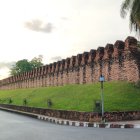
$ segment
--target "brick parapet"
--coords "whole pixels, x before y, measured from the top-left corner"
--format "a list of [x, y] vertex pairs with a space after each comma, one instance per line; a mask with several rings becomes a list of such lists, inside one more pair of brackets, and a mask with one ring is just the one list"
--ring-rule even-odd
[[113, 44], [108, 44], [105, 46], [104, 53], [104, 58], [102, 59], [106, 60], [110, 60], [112, 57], [114, 51]]
[[93, 63], [96, 56], [96, 50], [92, 50], [94, 49], [90, 50], [88, 57], [88, 64], [89, 64]]
[[76, 56], [72, 56], [70, 59], [70, 69], [71, 69], [75, 66], [76, 60]]
[[[104, 47], [98, 47], [97, 50], [90, 50], [90, 52], [85, 52], [82, 54], [78, 54], [77, 56], [73, 56], [70, 58], [64, 59], [60, 61], [47, 65], [35, 69], [29, 72], [25, 72], [21, 74], [16, 76], [12, 76], [8, 78], [4, 79], [0, 81], [0, 88], [6, 87], [7, 86], [12, 87], [11, 84], [22, 82], [21, 86], [17, 86], [21, 88], [26, 87], [30, 87], [43, 86], [55, 86], [69, 84], [79, 84], [97, 82], [100, 75], [102, 73], [108, 81], [113, 80], [117, 80], [138, 81], [140, 78], [140, 53], [137, 49], [137, 40], [133, 37], [127, 37], [125, 41], [125, 42], [118, 40], [114, 44], [107, 44], [104, 49]], [[130, 73], [133, 72], [133, 74]]]

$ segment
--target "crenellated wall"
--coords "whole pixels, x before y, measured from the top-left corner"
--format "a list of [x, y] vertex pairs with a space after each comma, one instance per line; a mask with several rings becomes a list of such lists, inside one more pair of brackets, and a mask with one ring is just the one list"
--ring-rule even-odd
[[82, 54], [78, 54], [77, 56], [73, 56], [70, 58], [64, 59], [60, 61], [52, 63], [53, 64], [46, 65], [28, 72], [23, 73], [16, 76], [12, 76], [8, 78], [4, 79], [0, 81], [0, 89], [7, 89], [28, 88], [41, 87], [56, 86], [60, 86], [70, 84], [81, 84], [98, 82], [101, 74], [105, 75], [105, 80], [108, 81], [114, 81], [123, 80], [133, 82], [139, 81], [140, 79], [140, 53], [137, 48], [137, 40], [133, 37], [127, 37], [125, 41], [125, 42], [119, 40], [114, 43], [114, 45], [112, 44], [108, 44], [104, 47], [100, 47], [99, 46], [97, 50], [90, 50], [90, 52], [85, 52]]

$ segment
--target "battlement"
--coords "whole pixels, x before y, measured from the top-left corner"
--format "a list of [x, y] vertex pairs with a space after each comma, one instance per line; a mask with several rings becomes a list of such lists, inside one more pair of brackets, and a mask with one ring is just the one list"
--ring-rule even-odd
[[[114, 44], [109, 44], [109, 43], [104, 47], [98, 47], [97, 50], [92, 49], [88, 52], [84, 52], [81, 54], [76, 55], [78, 56], [73, 56], [69, 58], [63, 59], [60, 61], [55, 62], [35, 69], [29, 72], [24, 72], [24, 73], [1, 80], [0, 81], [0, 87], [1, 89], [6, 88], [10, 89], [17, 88], [24, 88], [40, 86], [53, 86], [65, 84], [84, 83], [88, 83], [97, 82], [98, 77], [101, 72], [105, 75], [106, 79], [111, 80], [117, 80], [138, 81], [140, 78], [140, 69], [138, 57], [134, 56], [135, 53], [140, 54], [137, 50], [137, 40], [133, 37], [128, 36], [125, 41], [117, 40]], [[100, 67], [100, 62], [104, 62], [104, 67]], [[38, 85], [33, 83], [38, 83], [35, 81], [39, 81]], [[17, 87], [17, 82], [18, 84], [20, 83], [21, 85]], [[118, 75], [114, 78], [113, 79], [113, 75]], [[131, 75], [135, 74], [134, 76], [130, 76], [130, 73], [132, 73]], [[120, 63], [121, 61], [121, 65], [120, 67]], [[122, 71], [120, 70], [123, 69]], [[122, 74], [119, 73], [124, 73]]]

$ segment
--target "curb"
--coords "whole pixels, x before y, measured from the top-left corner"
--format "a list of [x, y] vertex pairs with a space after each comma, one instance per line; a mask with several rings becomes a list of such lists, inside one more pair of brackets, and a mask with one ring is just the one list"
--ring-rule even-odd
[[140, 124], [134, 124], [136, 125], [132, 124], [121, 124], [105, 123], [96, 123], [84, 122], [74, 121], [68, 120], [64, 120], [52, 117], [45, 116], [41, 115], [38, 115], [38, 119], [53, 123], [61, 125], [66, 125], [80, 127], [86, 127], [101, 128], [140, 128]]
[[116, 124], [112, 123], [103, 123], [93, 122], [95, 123], [87, 122], [82, 122], [78, 121], [66, 120], [58, 118], [46, 116], [32, 113], [25, 112], [11, 109], [0, 107], [0, 110], [2, 110], [15, 113], [20, 114], [34, 118], [45, 121], [56, 124], [63, 125], [71, 126], [82, 127], [86, 127], [101, 128], [140, 128], [140, 124], [118, 124], [114, 123]]

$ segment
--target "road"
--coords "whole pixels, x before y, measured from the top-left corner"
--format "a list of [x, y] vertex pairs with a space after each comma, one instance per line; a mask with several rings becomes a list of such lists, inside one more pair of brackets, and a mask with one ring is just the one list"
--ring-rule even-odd
[[69, 126], [59, 125], [54, 124], [39, 120], [24, 116], [15, 114], [10, 112], [0, 111], [0, 140], [140, 140], [140, 129], [124, 129], [98, 128], [78, 127]]

